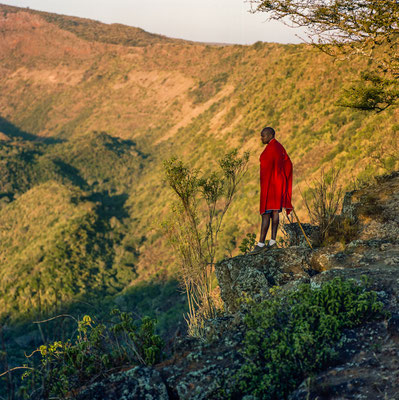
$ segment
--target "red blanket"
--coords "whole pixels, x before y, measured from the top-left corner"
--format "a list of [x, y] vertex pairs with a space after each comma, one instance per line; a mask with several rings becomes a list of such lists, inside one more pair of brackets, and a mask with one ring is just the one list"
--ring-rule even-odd
[[292, 163], [287, 153], [282, 145], [274, 138], [268, 144], [260, 156], [260, 214], [262, 214], [267, 210], [278, 210], [285, 208], [288, 216], [293, 208], [291, 203], [292, 191]]

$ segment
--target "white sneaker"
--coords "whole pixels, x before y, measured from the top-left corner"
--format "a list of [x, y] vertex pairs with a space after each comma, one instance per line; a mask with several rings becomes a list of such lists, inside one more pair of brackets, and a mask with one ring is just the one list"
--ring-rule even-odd
[[265, 250], [268, 246], [267, 245], [261, 246], [263, 247], [256, 245], [254, 249], [255, 250], [253, 250], [246, 254], [252, 255], [257, 254], [258, 254]]

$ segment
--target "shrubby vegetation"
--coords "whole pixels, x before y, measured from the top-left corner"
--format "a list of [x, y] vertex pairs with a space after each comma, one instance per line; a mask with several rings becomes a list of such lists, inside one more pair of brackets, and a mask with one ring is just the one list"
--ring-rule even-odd
[[48, 144], [18, 140], [9, 142], [0, 140], [0, 168], [5, 171], [0, 177], [0, 194], [13, 199], [16, 194], [21, 194], [38, 184], [51, 180], [55, 180], [64, 184], [72, 184], [86, 190], [102, 193], [102, 197], [106, 197], [108, 192], [126, 191], [139, 177], [145, 161], [148, 155], [141, 152], [134, 141], [115, 138], [104, 132], [93, 131], [67, 141], [54, 144]]
[[7, 315], [13, 320], [21, 319], [22, 316], [47, 315], [58, 310], [78, 296], [102, 294], [107, 290], [104, 282], [120, 288], [134, 277], [134, 270], [125, 281], [116, 282], [114, 278], [119, 266], [112, 264], [115, 257], [115, 246], [120, 245], [123, 235], [123, 230], [112, 230], [109, 221], [99, 216], [95, 203], [83, 201], [84, 193], [75, 187], [60, 185], [53, 180], [34, 187], [0, 211], [2, 223], [0, 250], [3, 257], [3, 264], [0, 273], [0, 290], [2, 294], [0, 298], [1, 312], [0, 317]]
[[136, 149], [134, 142], [114, 138], [103, 132], [92, 132], [87, 135], [71, 141], [48, 145], [43, 143], [24, 141], [6, 142], [0, 141], [1, 165], [6, 172], [0, 176], [0, 190], [3, 196], [3, 207], [0, 211], [2, 222], [0, 229], [1, 244], [0, 249], [3, 256], [3, 266], [0, 272], [0, 290], [1, 316], [7, 313], [15, 318], [20, 314], [40, 315], [55, 311], [78, 296], [97, 293], [113, 294], [137, 276], [135, 269], [138, 257], [138, 251], [131, 235], [127, 235], [129, 228], [127, 223], [129, 215], [123, 205], [127, 195], [113, 193], [126, 191], [141, 168], [145, 156]]
[[238, 186], [246, 172], [249, 154], [245, 152], [242, 157], [238, 157], [238, 150], [234, 149], [223, 157], [219, 162], [220, 170], [201, 176], [199, 170], [189, 168], [175, 157], [164, 161], [166, 181], [177, 196], [178, 202], [173, 205], [173, 217], [163, 223], [164, 230], [181, 261], [179, 275], [182, 286], [187, 295], [189, 310], [187, 321], [190, 335], [198, 337], [203, 337], [203, 323], [205, 319], [215, 317], [218, 309], [218, 302], [212, 292], [212, 282], [214, 278], [214, 268], [219, 232], [221, 231], [223, 219], [238, 189]]
[[3, 204], [7, 204], [9, 201], [13, 200], [15, 195], [23, 193], [38, 184], [46, 181], [50, 179], [56, 179], [62, 182], [71, 182], [70, 177], [60, 171], [58, 166], [51, 159], [41, 163], [41, 156], [47, 151], [47, 145], [43, 144], [20, 140], [9, 142], [0, 140], [0, 168], [2, 172], [0, 176], [0, 194], [3, 198], [7, 198], [7, 202], [3, 200]]
[[248, 300], [248, 313], [245, 317], [246, 331], [244, 344], [242, 353], [245, 361], [236, 376], [238, 389], [240, 393], [253, 395], [266, 400], [285, 398], [303, 379], [322, 369], [333, 362], [345, 340], [344, 330], [387, 315], [382, 303], [377, 300], [377, 293], [369, 289], [367, 276], [362, 276], [362, 283], [357, 282], [353, 279], [345, 280], [338, 278], [323, 283], [319, 286], [301, 283], [295, 291], [285, 292], [279, 287], [271, 288], [271, 298], [259, 303]]
[[331, 235], [332, 230], [337, 226], [338, 215], [341, 210], [343, 199], [343, 192], [342, 187], [338, 182], [340, 170], [335, 169], [333, 168], [328, 175], [322, 170], [319, 178], [312, 183], [308, 188], [306, 192], [303, 196], [305, 205], [312, 223], [319, 227], [320, 236], [318, 245], [325, 244]]
[[111, 313], [115, 318], [111, 324], [101, 323], [86, 315], [80, 320], [76, 320], [77, 328], [77, 335], [65, 341], [58, 340], [51, 343], [42, 345], [27, 357], [26, 372], [21, 376], [24, 383], [19, 390], [23, 398], [31, 398], [34, 392], [34, 398], [46, 399], [53, 398], [72, 398], [75, 391], [88, 383], [92, 383], [120, 370], [124, 367], [131, 367], [135, 365], [151, 365], [161, 360], [162, 356], [163, 341], [154, 331], [156, 321], [148, 317], [144, 317], [141, 321], [135, 321], [130, 313], [122, 312], [118, 309], [113, 309]]
[[244, 238], [239, 247], [240, 251], [245, 254], [252, 250], [253, 250], [254, 247], [256, 243], [256, 234], [254, 233], [247, 233], [246, 237]]
[[140, 177], [140, 173], [144, 165], [144, 162], [148, 155], [141, 152], [137, 147], [135, 142], [131, 140], [124, 140], [110, 135], [103, 131], [93, 131], [83, 135], [79, 136], [65, 142], [54, 145], [46, 155], [48, 158], [60, 161], [71, 170], [74, 170], [84, 183], [85, 187], [95, 191], [99, 190], [103, 192], [109, 191], [118, 192], [122, 191], [126, 192]]

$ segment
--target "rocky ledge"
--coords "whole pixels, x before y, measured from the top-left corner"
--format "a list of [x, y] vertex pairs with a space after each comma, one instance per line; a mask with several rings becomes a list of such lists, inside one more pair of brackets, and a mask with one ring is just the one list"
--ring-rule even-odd
[[[255, 299], [261, 299], [268, 295], [271, 286], [288, 284], [287, 288], [302, 282], [309, 282], [312, 277], [320, 273], [333, 269], [343, 269], [364, 267], [373, 270], [383, 270], [387, 267], [399, 266], [399, 174], [395, 173], [380, 179], [378, 185], [369, 187], [358, 191], [348, 192], [345, 197], [342, 213], [339, 217], [340, 220], [346, 220], [351, 227], [351, 240], [347, 245], [340, 242], [324, 247], [312, 249], [302, 240], [301, 245], [278, 249], [272, 249], [256, 255], [242, 255], [219, 262], [216, 266], [216, 272], [221, 291], [221, 295], [228, 312], [238, 311], [240, 300], [243, 296], [248, 295]], [[297, 243], [297, 236], [290, 240]]]
[[344, 331], [345, 344], [339, 351], [339, 358], [330, 368], [303, 382], [289, 396], [289, 400], [356, 399], [399, 399], [399, 172], [379, 179], [379, 184], [346, 194], [341, 218], [350, 220], [354, 229], [349, 243], [336, 243], [326, 247], [311, 249], [301, 245], [272, 250], [256, 255], [239, 256], [219, 262], [215, 267], [226, 311], [226, 316], [208, 321], [206, 328], [206, 341], [185, 337], [176, 341], [173, 356], [167, 360], [153, 367], [136, 367], [114, 375], [81, 390], [76, 398], [82, 400], [93, 399], [218, 399], [223, 398], [220, 389], [224, 387], [223, 396], [240, 399], [231, 391], [229, 383], [233, 374], [239, 369], [243, 361], [240, 354], [244, 332], [240, 307], [240, 298], [245, 295], [260, 300], [268, 296], [271, 286], [278, 285], [285, 290], [293, 290], [301, 281], [317, 285], [336, 276], [360, 280], [361, 275], [367, 275], [370, 279], [372, 289], [377, 291], [379, 299], [392, 314], [389, 320], [370, 322], [359, 327]]

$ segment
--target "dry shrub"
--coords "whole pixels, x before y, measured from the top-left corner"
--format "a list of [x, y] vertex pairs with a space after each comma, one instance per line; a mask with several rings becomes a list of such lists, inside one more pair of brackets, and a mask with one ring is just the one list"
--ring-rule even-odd
[[343, 196], [343, 191], [342, 187], [339, 183], [339, 179], [340, 169], [332, 168], [329, 173], [326, 173], [322, 170], [319, 178], [315, 180], [311, 186], [309, 185], [305, 195], [301, 194], [312, 224], [317, 225], [320, 230], [320, 242], [324, 243], [335, 222], [337, 221], [338, 213], [342, 206]]

